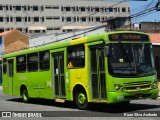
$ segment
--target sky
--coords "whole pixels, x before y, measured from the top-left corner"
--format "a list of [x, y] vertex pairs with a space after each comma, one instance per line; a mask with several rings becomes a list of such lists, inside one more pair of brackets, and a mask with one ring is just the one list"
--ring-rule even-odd
[[[151, 14], [147, 15], [146, 15], [136, 20], [133, 21], [136, 22], [140, 22], [145, 21], [146, 22], [150, 21], [154, 22], [157, 21], [155, 22], [160, 22], [160, 11], [157, 11]], [[132, 1], [130, 2], [131, 8], [131, 15], [134, 11], [135, 13], [135, 8], [137, 8], [141, 6], [146, 5], [150, 3], [151, 3], [152, 0], [149, 0], [145, 1]], [[153, 0], [153, 2], [159, 1], [157, 0]]]

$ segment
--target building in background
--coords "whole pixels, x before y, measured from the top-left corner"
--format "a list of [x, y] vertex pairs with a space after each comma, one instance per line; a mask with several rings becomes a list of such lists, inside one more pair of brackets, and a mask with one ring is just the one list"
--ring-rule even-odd
[[150, 38], [153, 46], [154, 54], [155, 65], [157, 72], [158, 81], [160, 82], [160, 33], [149, 33]]
[[[48, 32], [55, 33], [59, 33], [69, 31], [74, 31], [74, 30], [86, 28], [95, 26], [102, 25], [102, 21], [105, 21], [109, 19], [119, 17], [125, 18], [125, 21], [123, 21], [123, 24], [128, 24], [128, 16], [130, 16], [130, 3], [128, 2], [113, 2], [97, 0], [43, 0], [1, 0], [0, 7], [0, 32], [2, 32], [10, 30], [16, 28], [26, 33], [28, 33], [32, 36], [48, 33]], [[106, 24], [105, 22], [103, 23]]]
[[160, 32], [160, 22], [155, 22], [157, 21], [153, 22], [145, 22], [135, 23], [133, 26], [133, 30], [136, 30], [149, 33], [155, 33]]
[[[2, 56], [2, 54], [6, 54], [11, 52], [18, 51], [20, 50], [29, 48], [29, 38], [27, 34], [15, 29], [12, 30], [0, 33], [0, 44], [1, 42], [0, 47], [1, 51], [0, 52]], [[1, 60], [1, 55], [0, 57]]]

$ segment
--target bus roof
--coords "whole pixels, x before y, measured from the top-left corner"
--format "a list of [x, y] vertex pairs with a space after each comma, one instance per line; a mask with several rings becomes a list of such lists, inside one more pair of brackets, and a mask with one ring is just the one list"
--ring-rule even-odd
[[39, 46], [32, 48], [30, 48], [28, 49], [15, 52], [3, 55], [2, 58], [5, 58], [17, 56], [25, 54], [27, 54], [40, 51], [50, 50], [53, 49], [51, 50], [55, 49], [65, 47], [72, 45], [80, 44], [85, 43], [97, 41], [101, 41], [104, 40], [106, 42], [110, 42], [108, 38], [108, 35], [113, 34], [128, 33], [142, 34], [147, 35], [147, 34], [142, 32], [128, 31], [115, 31], [113, 32], [108, 32], [100, 34], [88, 36], [86, 36], [82, 38], [78, 38], [73, 40], [59, 41], [54, 42], [49, 44]]

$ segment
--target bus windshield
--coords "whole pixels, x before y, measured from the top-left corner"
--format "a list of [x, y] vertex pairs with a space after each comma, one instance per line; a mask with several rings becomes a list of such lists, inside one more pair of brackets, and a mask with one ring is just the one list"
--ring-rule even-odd
[[148, 43], [113, 43], [109, 45], [109, 54], [108, 58], [109, 62], [109, 71], [111, 75], [120, 77], [127, 76], [131, 77], [131, 76], [135, 77], [140, 76], [146, 76], [155, 74], [155, 70], [154, 61], [152, 50], [152, 45]]

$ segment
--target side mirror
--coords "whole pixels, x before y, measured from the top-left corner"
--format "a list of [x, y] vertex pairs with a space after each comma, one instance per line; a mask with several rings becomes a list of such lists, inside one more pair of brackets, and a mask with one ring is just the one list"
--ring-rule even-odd
[[107, 56], [109, 55], [109, 46], [108, 45], [104, 47], [104, 55]]

